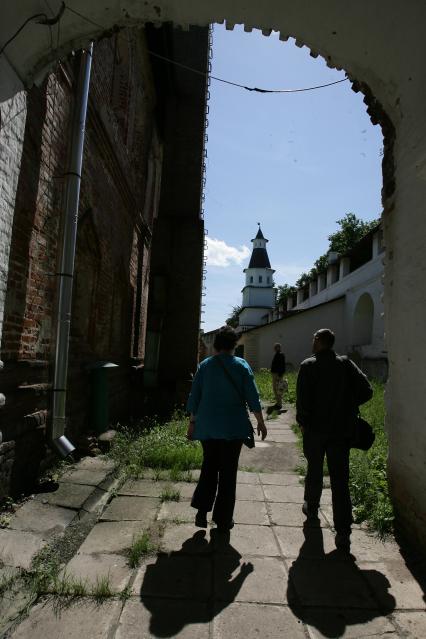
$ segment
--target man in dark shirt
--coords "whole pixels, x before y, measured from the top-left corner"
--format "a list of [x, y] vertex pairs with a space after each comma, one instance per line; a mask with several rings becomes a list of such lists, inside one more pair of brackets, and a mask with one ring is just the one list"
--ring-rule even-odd
[[281, 343], [277, 343], [273, 345], [275, 353], [271, 364], [272, 382], [275, 399], [275, 408], [280, 409], [282, 408], [282, 400], [285, 387], [285, 381], [283, 377], [286, 369], [286, 362], [284, 354], [281, 351]]
[[355, 364], [347, 358], [336, 355], [333, 349], [335, 337], [330, 329], [321, 329], [315, 333], [313, 341], [313, 356], [303, 361], [300, 368], [297, 381], [297, 413], [296, 418], [303, 434], [303, 449], [307, 462], [303, 511], [308, 518], [317, 518], [323, 484], [323, 462], [326, 454], [331, 483], [334, 525], [336, 533], [336, 547], [349, 553], [352, 518], [352, 508], [349, 489], [349, 465], [350, 439], [355, 419], [358, 413], [358, 406], [371, 398], [372, 390], [367, 378]]

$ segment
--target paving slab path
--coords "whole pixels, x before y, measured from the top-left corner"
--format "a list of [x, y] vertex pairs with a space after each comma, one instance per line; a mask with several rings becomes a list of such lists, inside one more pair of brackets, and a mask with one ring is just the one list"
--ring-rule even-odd
[[[110, 588], [118, 594], [99, 604], [91, 597], [82, 597], [78, 602], [59, 609], [55, 600], [40, 601], [10, 635], [15, 639], [76, 638], [135, 639], [175, 637], [186, 639], [289, 639], [330, 637], [408, 637], [420, 639], [426, 637], [425, 570], [415, 557], [405, 560], [397, 543], [392, 539], [381, 542], [360, 527], [353, 531], [353, 557], [348, 557], [335, 549], [331, 517], [331, 493], [325, 488], [318, 522], [307, 526], [301, 511], [303, 490], [294, 468], [300, 460], [292, 430], [294, 412], [290, 409], [269, 423], [270, 435], [264, 445], [243, 452], [238, 480], [234, 528], [229, 536], [218, 534], [213, 527], [201, 531], [193, 526], [194, 513], [189, 504], [194, 485], [184, 482], [172, 484], [145, 479], [126, 482], [117, 493], [65, 569], [67, 574], [93, 584], [103, 576], [108, 576]], [[145, 557], [137, 568], [130, 568], [126, 555], [129, 545], [146, 530], [159, 543], [159, 551]], [[161, 501], [164, 489], [180, 491], [180, 501]]]

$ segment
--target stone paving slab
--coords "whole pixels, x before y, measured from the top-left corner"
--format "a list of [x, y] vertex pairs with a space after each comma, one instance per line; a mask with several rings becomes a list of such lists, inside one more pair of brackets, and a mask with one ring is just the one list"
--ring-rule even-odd
[[270, 442], [289, 443], [295, 443], [297, 442], [297, 438], [295, 434], [290, 431], [286, 433], [281, 432], [279, 433], [274, 433], [268, 434], [268, 439]]
[[237, 484], [259, 484], [260, 482], [258, 473], [239, 470], [237, 476]]
[[[334, 524], [333, 517], [333, 512], [331, 503], [329, 504], [325, 504], [323, 503], [320, 508], [322, 514], [325, 518], [332, 528]], [[352, 523], [352, 529], [355, 530], [359, 529], [362, 530], [367, 530], [367, 523], [360, 524]]]
[[183, 599], [187, 598], [192, 601], [207, 601], [212, 593], [212, 563], [210, 557], [193, 555], [186, 555], [175, 553], [170, 555], [161, 554], [146, 561], [138, 571], [132, 589], [132, 593], [143, 598], [148, 597]]
[[110, 469], [95, 468], [91, 470], [85, 468], [73, 467], [63, 473], [60, 479], [61, 482], [67, 482], [88, 485], [97, 486], [101, 484], [111, 472]]
[[327, 527], [328, 523], [319, 511], [319, 519], [311, 522], [306, 520], [306, 518], [302, 511], [301, 504], [287, 503], [272, 502], [267, 504], [272, 523], [279, 526], [296, 526], [301, 527], [304, 525], [308, 525], [314, 527]]
[[13, 639], [58, 639], [81, 639], [85, 638], [96, 639], [109, 639], [110, 628], [118, 617], [122, 605], [120, 601], [108, 601], [99, 606], [92, 601], [84, 600], [75, 605], [62, 608], [59, 613], [53, 602], [43, 602], [36, 605], [30, 612], [28, 618], [24, 620], [12, 634]]
[[146, 599], [142, 602], [133, 598], [124, 605], [115, 639], [147, 639], [153, 637], [175, 637], [181, 639], [209, 639], [209, 621], [211, 616], [208, 605], [200, 602], [151, 599]]
[[86, 500], [91, 494], [93, 490], [93, 486], [70, 483], [59, 484], [58, 488], [55, 492], [40, 493], [35, 496], [36, 500], [49, 504], [77, 510], [81, 508]]
[[[170, 483], [170, 475], [168, 471], [164, 470], [160, 472], [160, 478], [158, 475], [158, 469], [148, 468], [144, 468], [142, 475], [139, 479], [149, 479], [155, 481], [166, 481]], [[183, 481], [178, 483], [193, 483], [197, 481], [199, 477], [200, 473], [200, 469], [192, 469], [187, 472], [192, 474], [192, 481], [190, 482]], [[186, 475], [186, 470], [184, 474]]]
[[264, 485], [271, 485], [294, 486], [301, 486], [300, 479], [298, 475], [294, 473], [259, 473], [260, 482]]
[[82, 470], [99, 471], [99, 470], [106, 471], [113, 471], [115, 467], [115, 464], [112, 460], [102, 456], [92, 457], [87, 456], [79, 461], [75, 466], [76, 469]]
[[228, 639], [242, 637], [246, 639], [305, 639], [305, 634], [302, 623], [297, 619], [288, 607], [280, 606], [239, 603], [235, 603], [222, 609], [217, 605], [215, 611], [216, 615], [213, 624], [213, 639]]
[[239, 484], [237, 487], [237, 500], [247, 500], [264, 501], [264, 497], [261, 485], [243, 484]]
[[215, 535], [215, 547], [218, 553], [232, 553], [236, 551], [243, 556], [249, 555], [270, 556], [275, 556], [279, 555], [279, 550], [271, 529], [265, 526], [253, 525], [242, 525], [236, 524], [231, 532], [230, 540], [224, 535], [219, 534]]
[[234, 521], [238, 524], [244, 524], [269, 525], [269, 519], [265, 503], [257, 501], [236, 501], [234, 513]]
[[160, 504], [158, 499], [150, 497], [122, 496], [118, 496], [113, 499], [104, 512], [101, 517], [101, 521], [138, 521], [145, 522], [147, 526], [155, 520]]
[[192, 508], [189, 501], [175, 502], [162, 502], [157, 518], [159, 520], [164, 520], [175, 521], [176, 523], [189, 522], [193, 522], [196, 514], [196, 509]]
[[181, 500], [191, 500], [195, 489], [195, 484], [182, 482], [170, 484], [169, 483], [168, 487], [173, 490], [179, 492]]
[[129, 522], [102, 522], [95, 525], [79, 549], [80, 554], [105, 553], [120, 553], [130, 548], [135, 538], [143, 533], [146, 526], [141, 522], [127, 521]]
[[48, 543], [43, 539], [42, 535], [31, 532], [16, 530], [4, 529], [0, 529], [0, 559], [5, 565], [29, 570], [33, 557]]
[[[22, 588], [22, 582], [20, 579], [21, 573], [21, 569], [7, 566], [0, 567], [0, 637], [6, 637], [6, 633], [13, 623], [19, 618], [23, 611], [32, 605], [36, 598], [36, 594], [30, 590]], [[9, 588], [4, 589], [4, 592], [2, 587], [9, 581]]]
[[341, 607], [346, 609], [353, 608], [362, 608], [377, 609], [378, 605], [375, 599], [370, 594], [367, 588], [361, 572], [354, 563], [348, 560], [344, 561], [321, 559], [298, 559], [289, 566], [289, 579], [301, 605], [306, 606], [317, 606], [331, 608]]
[[115, 554], [87, 554], [78, 553], [71, 560], [64, 569], [64, 574], [72, 578], [80, 579], [90, 587], [95, 585], [103, 577], [108, 577], [111, 589], [115, 592], [120, 592], [126, 587], [132, 574], [132, 569], [129, 568], [126, 558], [124, 556]]
[[148, 497], [159, 497], [168, 485], [169, 487], [171, 483], [160, 481], [156, 482], [147, 479], [137, 480], [130, 479], [126, 481], [118, 491], [118, 495]]
[[76, 515], [74, 511], [64, 508], [52, 506], [48, 504], [44, 504], [36, 500], [32, 500], [25, 503], [17, 510], [10, 523], [9, 529], [30, 531], [40, 533], [47, 539], [53, 534], [63, 532]]
[[[426, 583], [423, 589], [415, 578], [414, 578], [402, 559], [391, 560], [393, 561], [366, 563], [367, 562], [358, 563], [359, 568], [363, 571], [365, 577], [369, 583], [377, 598], [380, 604], [383, 608], [392, 607], [400, 609], [422, 609], [426, 611]], [[389, 588], [385, 590], [383, 587], [384, 580], [388, 580]], [[424, 613], [425, 623], [425, 637], [426, 635], [426, 612]], [[394, 599], [392, 603], [390, 597]]]
[[306, 531], [306, 538], [303, 529], [299, 527], [283, 526], [276, 526], [274, 530], [277, 536], [281, 550], [284, 556], [290, 558], [295, 558], [299, 556], [306, 558], [319, 558], [324, 557], [325, 553], [330, 553], [336, 550], [334, 540], [334, 536], [329, 528], [311, 527]]
[[283, 604], [287, 602], [286, 593], [287, 577], [283, 561], [279, 558], [265, 557], [257, 557], [238, 561], [237, 556], [230, 556], [224, 555], [215, 560], [214, 587], [214, 595], [216, 601], [233, 601]]
[[351, 551], [356, 557], [358, 561], [375, 561], [392, 560], [400, 557], [400, 553], [398, 545], [392, 540], [382, 541], [373, 535], [363, 530], [352, 530], [351, 541]]
[[426, 621], [424, 612], [416, 611], [407, 612], [397, 612], [392, 615], [397, 625], [402, 631], [406, 639], [424, 639], [426, 635]]
[[313, 639], [320, 639], [333, 637], [337, 637], [347, 639], [355, 639], [379, 637], [383, 637], [387, 639], [392, 639], [398, 637], [394, 627], [390, 620], [386, 617], [378, 610], [349, 610], [341, 609], [329, 610], [322, 608], [320, 609], [303, 610], [303, 620], [308, 626], [309, 636]]
[[189, 554], [198, 554], [211, 553], [213, 549], [210, 539], [209, 532], [202, 530], [197, 530], [193, 524], [167, 524], [161, 542], [161, 549], [165, 552], [175, 552], [182, 551]]
[[290, 503], [303, 504], [304, 487], [299, 485], [287, 486], [269, 485], [265, 485], [264, 489], [266, 500], [272, 502], [285, 502]]

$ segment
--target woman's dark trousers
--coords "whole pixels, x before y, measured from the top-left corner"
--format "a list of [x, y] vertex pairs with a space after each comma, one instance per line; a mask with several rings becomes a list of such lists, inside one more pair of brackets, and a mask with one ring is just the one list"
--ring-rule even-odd
[[199, 480], [191, 502], [192, 507], [204, 512], [213, 511], [212, 519], [219, 526], [226, 526], [231, 525], [235, 503], [238, 463], [242, 445], [242, 440], [234, 440], [212, 439], [202, 441], [203, 453], [203, 462]]
[[350, 448], [347, 440], [330, 438], [320, 434], [305, 431], [303, 438], [303, 451], [307, 461], [307, 472], [305, 480], [305, 489], [304, 498], [308, 505], [309, 510], [315, 510], [319, 507], [323, 484], [323, 462], [326, 455], [330, 479], [332, 498], [334, 526], [337, 533], [344, 534], [350, 534], [352, 521], [352, 508], [349, 487], [349, 458]]

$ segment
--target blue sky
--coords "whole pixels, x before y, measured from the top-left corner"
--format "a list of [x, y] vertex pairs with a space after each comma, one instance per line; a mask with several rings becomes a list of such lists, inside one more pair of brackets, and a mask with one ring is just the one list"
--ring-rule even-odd
[[[380, 217], [381, 159], [382, 137], [380, 128], [371, 124], [362, 100], [363, 96], [352, 91], [349, 82], [311, 92], [291, 94], [256, 94], [213, 81], [210, 88], [205, 222], [209, 240], [205, 303], [202, 328], [207, 331], [222, 325], [234, 305], [241, 304], [241, 290], [244, 282], [243, 269], [247, 264], [258, 220], [269, 242], [268, 250], [272, 267], [276, 269], [275, 280], [277, 284], [294, 283], [302, 271], [310, 269], [316, 258], [327, 250], [327, 236], [337, 228], [336, 221], [349, 211], [366, 220]], [[259, 32], [245, 33], [241, 26], [227, 32], [223, 26], [214, 27], [212, 74], [245, 85], [267, 88], [297, 88], [331, 82], [345, 77], [343, 73], [328, 68], [322, 58], [311, 59], [308, 49], [296, 47], [293, 40], [281, 42], [276, 33], [267, 38]]]

